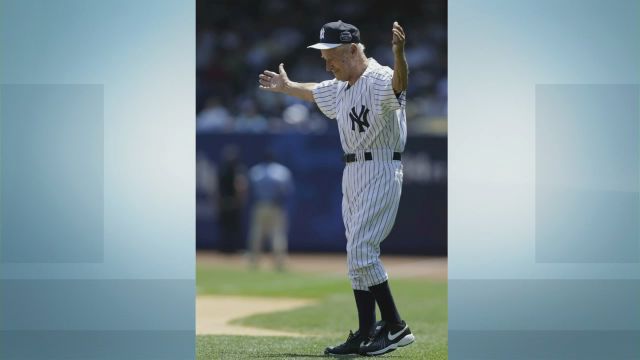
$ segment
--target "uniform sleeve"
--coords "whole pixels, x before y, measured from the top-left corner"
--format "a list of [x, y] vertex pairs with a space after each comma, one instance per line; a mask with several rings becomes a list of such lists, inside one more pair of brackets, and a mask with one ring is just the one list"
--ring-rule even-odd
[[320, 82], [312, 92], [313, 94], [314, 100], [320, 110], [328, 117], [332, 119], [336, 119], [336, 98], [338, 83], [336, 79]]
[[383, 114], [403, 108], [406, 106], [406, 90], [401, 92], [397, 97], [394, 91], [392, 83], [393, 71], [389, 67], [385, 67], [383, 72], [377, 75], [374, 82], [374, 102], [379, 105], [380, 110]]

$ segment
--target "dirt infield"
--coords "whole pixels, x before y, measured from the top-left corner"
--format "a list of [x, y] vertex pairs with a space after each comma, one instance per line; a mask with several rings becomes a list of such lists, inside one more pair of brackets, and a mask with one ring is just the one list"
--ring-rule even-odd
[[256, 314], [273, 312], [293, 309], [313, 303], [313, 301], [302, 299], [271, 298], [230, 296], [206, 296], [198, 296], [196, 299], [196, 335], [240, 335], [263, 336], [301, 336], [300, 334], [264, 329], [233, 325], [229, 324], [232, 320]]
[[[441, 281], [447, 281], [447, 257], [401, 256], [382, 256], [381, 258], [390, 278], [423, 278]], [[346, 254], [291, 254], [287, 260], [286, 267], [288, 271], [321, 273], [331, 273], [346, 276], [347, 271], [346, 264]], [[245, 256], [241, 254], [227, 255], [209, 251], [197, 251], [197, 264], [202, 265], [208, 265], [227, 266], [233, 268], [240, 268], [249, 266]], [[260, 268], [269, 268], [273, 263], [269, 255], [261, 257]]]

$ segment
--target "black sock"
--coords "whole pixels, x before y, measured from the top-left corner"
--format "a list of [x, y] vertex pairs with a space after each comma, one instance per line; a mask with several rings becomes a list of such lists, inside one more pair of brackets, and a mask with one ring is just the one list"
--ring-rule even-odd
[[375, 306], [376, 302], [374, 297], [372, 293], [368, 291], [358, 290], [353, 289], [354, 294], [358, 313], [359, 325], [359, 329], [360, 333], [368, 336], [370, 333], [376, 321], [376, 317]]
[[401, 319], [395, 304], [387, 281], [382, 283], [374, 286], [369, 287], [369, 288], [375, 299], [380, 309], [382, 319], [387, 323], [392, 324], [399, 324], [401, 321]]

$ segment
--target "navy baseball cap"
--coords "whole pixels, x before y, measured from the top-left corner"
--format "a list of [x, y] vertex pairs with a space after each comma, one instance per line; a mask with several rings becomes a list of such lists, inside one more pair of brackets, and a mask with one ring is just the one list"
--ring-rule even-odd
[[356, 43], [360, 43], [360, 32], [356, 26], [340, 21], [325, 24], [320, 31], [320, 42], [310, 46], [307, 48], [322, 49], [331, 49], [344, 44]]

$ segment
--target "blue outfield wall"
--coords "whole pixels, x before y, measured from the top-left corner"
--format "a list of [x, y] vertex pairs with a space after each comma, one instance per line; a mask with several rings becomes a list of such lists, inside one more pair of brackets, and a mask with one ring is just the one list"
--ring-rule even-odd
[[[291, 169], [294, 178], [296, 190], [291, 206], [290, 217], [289, 250], [295, 252], [344, 252], [346, 241], [341, 214], [341, 178], [344, 165], [341, 159], [342, 152], [338, 135], [333, 133], [324, 135], [282, 134], [199, 134], [196, 139], [196, 146], [199, 159], [206, 159], [213, 169], [219, 169], [223, 147], [230, 145], [237, 145], [242, 163], [248, 168], [260, 161], [266, 149], [272, 149], [279, 161]], [[433, 137], [409, 137], [403, 157], [404, 175], [403, 191], [395, 226], [388, 238], [382, 243], [382, 249], [385, 254], [447, 255], [447, 138]], [[215, 197], [199, 188], [197, 192], [197, 245], [199, 249], [216, 248], [220, 245], [219, 219], [214, 204]], [[248, 201], [243, 211], [243, 225], [240, 248], [245, 247], [251, 201]]]

